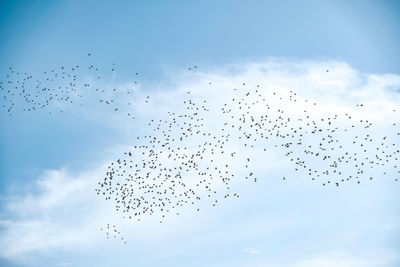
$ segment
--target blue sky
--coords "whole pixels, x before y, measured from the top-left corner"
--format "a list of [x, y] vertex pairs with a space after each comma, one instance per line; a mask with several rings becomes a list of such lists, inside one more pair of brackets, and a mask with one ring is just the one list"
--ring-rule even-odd
[[[91, 64], [106, 66], [116, 63], [118, 71], [106, 83], [123, 85], [134, 81], [136, 72], [140, 73], [139, 97], [149, 94], [159, 102], [149, 107], [137, 106], [137, 120], [133, 122], [111, 116], [102, 118], [96, 108], [80, 113], [72, 109], [62, 114], [31, 113], [17, 112], [10, 118], [3, 108], [0, 112], [0, 229], [5, 237], [0, 243], [5, 253], [1, 254], [0, 266], [196, 266], [339, 266], [395, 266], [399, 264], [400, 224], [399, 209], [394, 203], [398, 202], [398, 184], [385, 180], [359, 187], [349, 186], [340, 191], [331, 189], [323, 192], [320, 185], [296, 179], [283, 186], [280, 181], [266, 179], [256, 186], [243, 186], [243, 200], [221, 204], [217, 211], [206, 208], [200, 218], [189, 210], [181, 219], [174, 218], [170, 224], [161, 227], [153, 222], [139, 226], [125, 226], [126, 232], [131, 234], [129, 246], [106, 242], [87, 214], [95, 214], [102, 218], [119, 215], [100, 214], [102, 204], [84, 193], [102, 172], [102, 166], [119, 155], [124, 147], [133, 145], [136, 136], [147, 132], [144, 123], [155, 116], [163, 116], [163, 107], [175, 110], [176, 106], [164, 96], [169, 92], [179, 100], [182, 87], [197, 88], [206, 79], [213, 79], [224, 88], [241, 79], [247, 79], [250, 84], [264, 78], [258, 75], [260, 68], [251, 63], [278, 62], [273, 66], [265, 67], [269, 82], [284, 86], [272, 73], [275, 67], [278, 74], [286, 74], [303, 96], [323, 101], [344, 97], [343, 103], [352, 104], [357, 100], [345, 90], [365, 90], [365, 100], [379, 99], [384, 105], [399, 104], [397, 96], [386, 91], [399, 91], [400, 47], [400, 5], [397, 1], [118, 1], [0, 1], [0, 76], [3, 80], [9, 67], [36, 75], [56, 67]], [[345, 89], [340, 96], [306, 89], [307, 73], [327, 66], [341, 73], [331, 81]], [[71, 195], [80, 196], [73, 203], [54, 197], [62, 187], [71, 188]], [[266, 177], [276, 177], [287, 169], [284, 165], [258, 171]], [[74, 236], [85, 232], [85, 238], [66, 240], [54, 234], [61, 231]], [[203, 75], [193, 77], [184, 70], [196, 64]], [[53, 232], [35, 236], [31, 233], [47, 225]], [[21, 242], [20, 235], [28, 236], [44, 246]], [[328, 90], [331, 86], [316, 78], [315, 83]], [[204, 94], [199, 97], [216, 97], [204, 87]], [[25, 214], [30, 208], [40, 215]], [[332, 100], [333, 105], [340, 106], [341, 102]], [[226, 71], [234, 64], [235, 72]], [[370, 91], [371, 86], [382, 90]], [[138, 234], [140, 242], [133, 237]], [[370, 112], [380, 113], [379, 109]]]
[[[400, 38], [398, 13], [400, 9], [396, 1], [306, 1], [300, 4], [293, 1], [281, 1], [277, 3], [266, 1], [243, 2], [239, 1], [226, 1], [193, 3], [181, 1], [163, 2], [155, 4], [135, 2], [122, 2], [117, 5], [107, 1], [70, 1], [60, 2], [34, 1], [28, 4], [23, 1], [3, 1], [1, 8], [2, 14], [0, 32], [3, 37], [0, 49], [1, 62], [0, 66], [4, 71], [10, 66], [26, 71], [45, 70], [61, 64], [85, 63], [87, 51], [92, 51], [99, 63], [117, 62], [120, 67], [120, 80], [127, 80], [133, 72], [140, 71], [142, 81], [150, 84], [165, 75], [165, 69], [183, 68], [193, 64], [215, 66], [241, 61], [266, 59], [270, 57], [282, 57], [312, 59], [334, 58], [343, 60], [360, 70], [377, 73], [397, 72], [400, 67], [400, 52], [397, 48]], [[76, 158], [75, 150], [79, 149], [81, 154], [94, 152], [96, 148], [109, 144], [109, 135], [91, 137], [90, 132], [83, 129], [97, 126], [89, 126], [87, 121], [72, 121], [66, 118], [49, 122], [46, 117], [42, 122], [36, 115], [24, 121], [25, 130], [19, 128], [23, 126], [16, 120], [3, 119], [2, 144], [2, 191], [11, 174], [16, 175], [15, 171], [32, 171], [59, 166]], [[63, 156], [52, 157], [62, 146]], [[43, 148], [41, 139], [51, 143]], [[28, 151], [35, 151], [35, 162], [32, 162], [32, 155]], [[25, 131], [30, 135], [21, 135]], [[60, 135], [61, 131], [69, 134]], [[17, 176], [26, 177], [25, 173]], [[101, 129], [107, 133], [111, 130]], [[83, 143], [77, 139], [85, 139]]]

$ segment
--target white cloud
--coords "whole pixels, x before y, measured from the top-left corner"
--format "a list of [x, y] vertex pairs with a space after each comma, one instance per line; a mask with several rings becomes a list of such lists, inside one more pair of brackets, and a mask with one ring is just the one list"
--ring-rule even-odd
[[[163, 226], [159, 226], [157, 218], [145, 218], [145, 223], [134, 224], [124, 221], [121, 215], [114, 212], [111, 203], [104, 202], [95, 195], [94, 187], [103, 177], [108, 161], [126, 148], [116, 145], [109, 158], [91, 170], [77, 173], [67, 169], [45, 171], [29, 194], [20, 196], [11, 196], [5, 201], [8, 216], [0, 221], [0, 256], [17, 262], [53, 250], [79, 251], [84, 250], [93, 251], [99, 246], [104, 246], [104, 237], [98, 229], [111, 222], [119, 225], [128, 238], [128, 242], [162, 242], [173, 245], [172, 239], [192, 234], [204, 244], [216, 236], [222, 240], [231, 239], [230, 235], [235, 234], [242, 242], [249, 235], [255, 237], [258, 232], [270, 235], [275, 231], [283, 235], [282, 229], [289, 229], [298, 223], [302, 224], [313, 223], [312, 218], [304, 218], [298, 214], [289, 214], [293, 209], [287, 204], [291, 197], [310, 192], [303, 188], [312, 185], [299, 177], [282, 185], [280, 172], [287, 173], [288, 162], [281, 160], [275, 150], [265, 155], [259, 145], [252, 149], [238, 148], [239, 144], [233, 142], [229, 145], [242, 156], [254, 155], [254, 169], [265, 178], [255, 185], [236, 180], [236, 189], [243, 193], [243, 200], [222, 203], [218, 213], [205, 206], [201, 218], [189, 208], [184, 209], [181, 217], [171, 217]], [[137, 94], [128, 98], [124, 96], [117, 101], [128, 101], [132, 103], [125, 111], [135, 113], [138, 119], [133, 122], [123, 114], [109, 116], [96, 110], [83, 113], [87, 116], [118, 128], [128, 129], [141, 126], [143, 122], [153, 118], [168, 119], [167, 111], [184, 112], [183, 101], [188, 97], [200, 104], [205, 99], [211, 110], [206, 117], [206, 130], [212, 130], [227, 119], [217, 115], [222, 105], [236, 95], [258, 88], [270, 101], [270, 106], [278, 108], [284, 104], [285, 114], [298, 117], [306, 107], [315, 120], [332, 113], [342, 116], [338, 125], [347, 125], [343, 114], [350, 113], [357, 119], [367, 119], [377, 123], [373, 133], [380, 134], [388, 129], [392, 123], [400, 120], [400, 75], [380, 75], [360, 73], [344, 62], [332, 61], [325, 62], [281, 60], [277, 59], [262, 63], [251, 63], [232, 65], [208, 72], [182, 72], [170, 78], [175, 81], [174, 86], [161, 85], [148, 91], [144, 88], [135, 88]], [[387, 261], [372, 261], [356, 258], [347, 253], [337, 252], [302, 258], [294, 262], [292, 266], [377, 266]], [[264, 201], [270, 210], [255, 210], [262, 214], [240, 218], [234, 217], [225, 222], [221, 216], [235, 212], [251, 211], [242, 206], [252, 202], [251, 197]], [[256, 245], [249, 245], [248, 253], [259, 256], [264, 254], [265, 248], [261, 249]], [[297, 93], [297, 102], [287, 100], [291, 89]], [[317, 214], [322, 215], [326, 210], [318, 203], [314, 203]], [[344, 194], [327, 189], [327, 194], [335, 200], [335, 194]], [[274, 201], [280, 210], [273, 212], [273, 206], [266, 201]], [[241, 172], [240, 160], [231, 163]], [[271, 188], [282, 190], [282, 193], [269, 191], [269, 184], [273, 184]], [[394, 231], [398, 231], [398, 225], [387, 222]], [[215, 219], [220, 224], [218, 230], [212, 227]], [[146, 95], [150, 96], [150, 103], [142, 103]], [[122, 84], [116, 88], [127, 88], [133, 84]], [[257, 114], [262, 114], [263, 108], [252, 110]], [[150, 127], [140, 130], [151, 132]], [[260, 99], [255, 95], [252, 101]], [[277, 92], [279, 96], [273, 96], [273, 92]], [[357, 107], [361, 102], [365, 107]], [[59, 263], [68, 265], [69, 261]], [[286, 246], [280, 243], [279, 248]], [[314, 100], [318, 106], [313, 106]], [[395, 254], [391, 259], [397, 259]], [[243, 232], [235, 233], [239, 229]]]
[[295, 267], [317, 267], [321, 266], [332, 267], [367, 267], [390, 266], [394, 266], [399, 260], [399, 255], [395, 253], [387, 251], [372, 251], [371, 254], [361, 256], [353, 255], [352, 253], [341, 251], [333, 251], [335, 252], [323, 253], [309, 256], [299, 260], [289, 265]]
[[66, 169], [46, 171], [42, 178], [37, 181], [36, 188], [31, 189], [36, 193], [31, 193], [23, 196], [13, 197], [8, 201], [6, 207], [10, 215], [8, 220], [2, 220], [0, 223], [2, 229], [2, 237], [0, 241], [1, 253], [3, 257], [21, 260], [20, 255], [28, 255], [36, 251], [46, 251], [51, 248], [61, 248], [71, 249], [78, 244], [81, 246], [88, 242], [95, 240], [95, 231], [90, 229], [96, 225], [90, 217], [96, 214], [97, 210], [97, 205], [103, 206], [94, 196], [93, 184], [96, 181], [98, 173], [91, 171], [82, 173], [74, 177], [68, 174]]

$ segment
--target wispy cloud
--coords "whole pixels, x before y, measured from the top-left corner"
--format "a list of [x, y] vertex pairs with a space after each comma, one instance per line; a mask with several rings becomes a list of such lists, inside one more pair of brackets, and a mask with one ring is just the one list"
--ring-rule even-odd
[[[182, 216], [172, 216], [160, 227], [157, 218], [145, 218], [144, 222], [133, 224], [123, 219], [121, 214], [114, 211], [111, 203], [104, 202], [96, 196], [94, 188], [106, 171], [108, 162], [127, 148], [116, 145], [115, 151], [95, 168], [78, 173], [67, 169], [44, 171], [30, 194], [10, 196], [5, 200], [7, 215], [0, 222], [0, 256], [15, 261], [28, 258], [33, 259], [50, 250], [73, 251], [95, 251], [98, 247], [107, 246], [99, 229], [108, 223], [115, 223], [128, 238], [128, 246], [138, 249], [144, 244], [163, 242], [176, 256], [183, 250], [190, 255], [189, 249], [203, 249], [211, 239], [217, 246], [228, 246], [256, 257], [268, 255], [275, 261], [283, 260], [282, 251], [271, 257], [271, 251], [296, 249], [291, 240], [312, 241], [327, 247], [322, 237], [329, 239], [341, 234], [354, 233], [355, 227], [344, 218], [354, 211], [366, 216], [366, 207], [342, 207], [346, 202], [362, 204], [361, 199], [351, 199], [364, 196], [361, 190], [350, 185], [341, 191], [329, 189], [321, 193], [322, 187], [302, 177], [293, 177], [283, 184], [281, 180], [282, 173], [288, 173], [289, 163], [281, 160], [275, 150], [265, 155], [261, 146], [247, 149], [240, 148], [240, 154], [252, 153], [255, 157], [254, 169], [262, 178], [257, 184], [236, 180], [236, 190], [241, 192], [242, 198], [238, 200], [228, 200], [215, 209], [204, 205], [199, 216], [189, 207], [182, 210]], [[136, 88], [134, 96], [116, 96], [116, 101], [128, 101], [125, 112], [109, 117], [99, 113], [97, 109], [84, 111], [86, 116], [125, 130], [128, 123], [132, 128], [143, 127], [141, 131], [152, 134], [151, 128], [141, 126], [150, 119], [168, 120], [168, 112], [184, 112], [183, 102], [189, 97], [199, 103], [205, 100], [211, 111], [205, 116], [207, 130], [212, 131], [227, 119], [218, 110], [236, 94], [257, 88], [271, 100], [271, 106], [283, 105], [286, 113], [296, 117], [307, 107], [310, 115], [317, 119], [329, 114], [351, 114], [358, 119], [369, 119], [377, 125], [372, 132], [378, 136], [400, 119], [400, 76], [391, 74], [381, 75], [361, 73], [344, 62], [332, 61], [325, 62], [281, 60], [277, 59], [266, 62], [231, 65], [209, 71], [183, 71], [170, 77], [174, 83], [162, 84], [153, 88]], [[386, 261], [358, 259], [342, 252], [293, 258], [292, 266], [376, 266], [398, 261], [398, 255], [389, 253]], [[390, 219], [388, 225], [394, 225], [397, 217], [392, 214], [394, 206], [376, 194], [386, 186], [384, 180], [375, 186], [365, 185], [362, 189], [371, 192], [371, 198], [386, 207], [373, 206]], [[375, 218], [361, 226], [351, 243], [360, 245], [368, 231], [380, 227], [381, 219]], [[332, 234], [323, 232], [320, 223], [326, 223], [325, 216], [330, 219], [344, 220], [343, 224], [331, 221], [329, 227], [336, 229]], [[170, 240], [187, 238], [187, 234], [200, 243], [191, 243], [187, 249]], [[386, 248], [390, 251], [398, 249], [397, 245], [370, 244], [371, 249]], [[296, 227], [306, 231], [310, 237], [295, 233], [289, 238], [286, 232], [295, 231]], [[292, 90], [297, 93], [297, 103], [285, 101]], [[381, 235], [386, 238], [389, 233], [398, 233], [396, 226], [386, 230]], [[277, 244], [264, 247], [265, 241], [257, 239], [269, 238]], [[240, 170], [241, 163], [232, 160], [231, 164]], [[127, 88], [133, 84], [119, 84], [116, 88]], [[136, 115], [136, 120], [126, 116], [126, 111]], [[295, 208], [292, 200], [298, 200], [302, 206]], [[322, 252], [309, 243], [307, 249]], [[232, 149], [239, 149], [239, 144], [231, 143]], [[324, 203], [334, 210], [327, 212]], [[346, 121], [339, 121], [337, 125], [346, 125]], [[167, 257], [161, 253], [153, 258]], [[318, 106], [314, 108], [312, 102], [317, 102]], [[335, 245], [344, 244], [343, 239]], [[355, 221], [364, 221], [362, 216]], [[275, 91], [280, 97], [273, 97]], [[257, 114], [265, 111], [254, 110]], [[148, 95], [150, 101], [144, 102]], [[117, 123], [114, 116], [119, 116]], [[311, 216], [321, 216], [316, 219]]]

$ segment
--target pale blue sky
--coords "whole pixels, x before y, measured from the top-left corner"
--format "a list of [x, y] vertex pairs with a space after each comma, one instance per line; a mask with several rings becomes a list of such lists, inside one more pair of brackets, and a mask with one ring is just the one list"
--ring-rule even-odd
[[[94, 63], [107, 66], [114, 62], [118, 64], [118, 82], [132, 81], [135, 72], [139, 72], [143, 90], [151, 90], [161, 84], [173, 85], [174, 74], [195, 64], [207, 71], [219, 68], [227, 64], [264, 61], [270, 58], [285, 58], [295, 61], [307, 60], [322, 61], [336, 60], [346, 62], [360, 73], [387, 74], [400, 75], [400, 1], [334, 1], [316, 0], [312, 1], [117, 1], [12, 1], [0, 1], [0, 76], [2, 80], [9, 67], [35, 74], [63, 65]], [[165, 243], [170, 247], [144, 245], [138, 252], [123, 248], [119, 251], [119, 244], [113, 244], [112, 250], [102, 243], [96, 252], [90, 247], [78, 252], [69, 249], [57, 248], [44, 253], [30, 253], [32, 266], [54, 266], [58, 263], [72, 263], [71, 266], [203, 266], [240, 266], [263, 265], [266, 261], [277, 266], [290, 265], [291, 257], [286, 261], [285, 251], [298, 256], [315, 251], [322, 247], [335, 252], [343, 241], [336, 241], [336, 234], [347, 228], [361, 229], [360, 238], [349, 241], [344, 249], [355, 255], [365, 254], [365, 247], [400, 250], [400, 226], [394, 226], [393, 231], [369, 236], [364, 233], [383, 228], [382, 224], [388, 221], [392, 224], [399, 223], [399, 208], [394, 205], [400, 199], [395, 195], [399, 188], [384, 183], [374, 187], [322, 194], [316, 186], [297, 188], [295, 183], [283, 189], [276, 184], [270, 188], [281, 190], [280, 197], [288, 201], [274, 207], [267, 204], [269, 212], [261, 209], [260, 201], [274, 201], [274, 191], [266, 198], [256, 189], [249, 189], [256, 197], [240, 205], [228, 203], [225, 210], [218, 210], [224, 217], [213, 217], [215, 221], [206, 224], [205, 229], [190, 229]], [[38, 113], [16, 113], [12, 118], [1, 108], [0, 118], [0, 220], [18, 220], [5, 206], [9, 204], [9, 197], [38, 193], [33, 185], [46, 170], [67, 167], [72, 175], [95, 167], [108, 158], [104, 154], [113, 147], [131, 144], [132, 137], [142, 131], [140, 124], [127, 131], [84, 117], [72, 116], [68, 113], [53, 115]], [[250, 232], [246, 237], [239, 234], [237, 239], [229, 237], [232, 233], [240, 232], [241, 228], [234, 228], [243, 221], [257, 220], [262, 217], [267, 222], [292, 219], [288, 227], [289, 232], [280, 231], [264, 233]], [[312, 205], [318, 201], [336, 211], [320, 217], [312, 224], [303, 217], [314, 216]], [[348, 218], [354, 210], [350, 209], [339, 215], [341, 208], [350, 204], [360, 205], [360, 215], [353, 221], [331, 222], [337, 217]], [[0, 259], [0, 266], [24, 266], [30, 263], [16, 263], [13, 259]], [[212, 244], [208, 247], [206, 241], [186, 241], [204, 236], [209, 237]], [[364, 228], [360, 225], [365, 219], [371, 222]], [[375, 208], [377, 213], [371, 215], [369, 207]], [[210, 236], [222, 233], [215, 241]], [[260, 253], [245, 253], [253, 248]], [[298, 210], [304, 214], [287, 215]], [[318, 228], [319, 223], [331, 226]], [[301, 202], [302, 208], [293, 207]], [[89, 60], [87, 52], [93, 53]], [[267, 246], [269, 255], [264, 255]]]

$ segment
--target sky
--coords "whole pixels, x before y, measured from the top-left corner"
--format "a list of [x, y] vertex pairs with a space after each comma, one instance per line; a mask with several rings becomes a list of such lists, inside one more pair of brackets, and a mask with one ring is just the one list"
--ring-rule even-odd
[[[94, 98], [85, 98], [84, 107], [69, 105], [63, 113], [33, 112], [16, 111], [11, 117], [3, 107], [0, 111], [0, 266], [400, 266], [400, 236], [399, 183], [394, 181], [398, 174], [392, 169], [387, 169], [388, 175], [358, 184], [346, 184], [339, 187], [326, 187], [292, 171], [291, 165], [282, 159], [279, 150], [273, 150], [267, 155], [259, 154], [258, 149], [242, 151], [255, 157], [254, 169], [260, 179], [257, 183], [241, 182], [234, 185], [240, 193], [240, 199], [228, 199], [215, 206], [202, 204], [200, 213], [185, 207], [180, 216], [171, 216], [161, 225], [155, 218], [145, 218], [139, 223], [128, 223], [108, 203], [96, 195], [94, 189], [109, 163], [119, 157], [127, 148], [140, 143], [135, 137], [149, 134], [148, 120], [167, 119], [166, 111], [180, 112], [188, 90], [197, 101], [208, 100], [215, 109], [224, 103], [234, 87], [261, 85], [262, 92], [269, 96], [274, 89], [284, 95], [294, 89], [300, 99], [311, 99], [319, 103], [320, 109], [312, 114], [317, 117], [330, 113], [351, 112], [356, 118], [373, 120], [378, 125], [371, 131], [374, 136], [388, 135], [398, 147], [399, 139], [388, 130], [390, 123], [399, 121], [398, 113], [391, 113], [389, 109], [400, 106], [400, 4], [396, 1], [322, 1], [100, 1], [0, 1], [0, 80], [4, 81], [9, 68], [41, 77], [42, 73], [61, 66], [89, 65], [102, 66], [105, 79], [96, 85], [106, 88], [133, 88], [135, 95], [116, 98], [118, 104], [128, 99], [134, 104], [130, 109], [136, 120], [103, 110]], [[127, 244], [107, 239], [99, 229], [110, 222], [117, 224], [126, 237]], [[205, 116], [210, 131], [222, 118], [215, 113]], [[295, 115], [302, 107], [275, 100]], [[80, 71], [82, 80], [91, 80], [91, 71]], [[366, 103], [366, 111], [355, 108], [358, 103]], [[110, 69], [114, 62], [117, 70], [111, 74]], [[282, 174], [288, 179], [283, 183]]]

